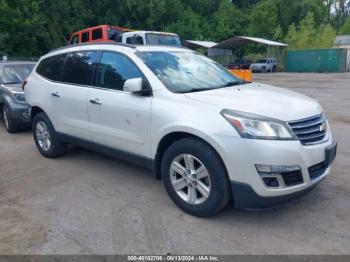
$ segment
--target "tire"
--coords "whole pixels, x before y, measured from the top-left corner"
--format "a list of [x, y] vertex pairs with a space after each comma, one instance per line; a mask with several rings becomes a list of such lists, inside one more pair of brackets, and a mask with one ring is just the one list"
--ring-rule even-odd
[[32, 128], [34, 140], [37, 147], [39, 151], [44, 157], [51, 158], [55, 158], [61, 156], [65, 151], [65, 145], [59, 140], [56, 132], [51, 122], [45, 113], [42, 112], [35, 115], [32, 124]]
[[277, 69], [275, 65], [273, 68], [273, 71], [271, 72], [275, 72], [273, 73], [277, 72]]
[[[218, 155], [210, 146], [198, 139], [192, 138], [184, 138], [172, 144], [166, 151], [162, 159], [161, 168], [162, 176], [165, 188], [169, 196], [178, 207], [184, 211], [192, 215], [202, 217], [213, 215], [225, 207], [231, 198], [231, 190], [226, 170], [222, 161]], [[188, 173], [188, 167], [193, 170]], [[173, 186], [176, 185], [177, 189]]]
[[19, 127], [15, 122], [12, 117], [10, 109], [7, 105], [4, 104], [2, 107], [2, 117], [4, 122], [5, 128], [6, 129], [8, 133], [15, 133], [19, 131]]
[[266, 67], [263, 67], [261, 72], [263, 73], [267, 73]]

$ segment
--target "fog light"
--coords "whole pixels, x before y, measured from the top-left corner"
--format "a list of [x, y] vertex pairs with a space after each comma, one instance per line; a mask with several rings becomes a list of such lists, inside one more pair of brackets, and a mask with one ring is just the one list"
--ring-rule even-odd
[[256, 169], [260, 177], [263, 181], [266, 186], [272, 188], [283, 188], [294, 185], [299, 184], [303, 182], [303, 180], [300, 167], [296, 165], [290, 165], [286, 166], [282, 165], [266, 165], [256, 164]]
[[301, 169], [299, 166], [295, 165], [266, 165], [256, 164], [256, 170], [260, 173], [285, 173], [290, 172], [297, 171]]
[[263, 180], [266, 185], [266, 186], [271, 187], [278, 187], [280, 186], [278, 181], [276, 177], [263, 177]]

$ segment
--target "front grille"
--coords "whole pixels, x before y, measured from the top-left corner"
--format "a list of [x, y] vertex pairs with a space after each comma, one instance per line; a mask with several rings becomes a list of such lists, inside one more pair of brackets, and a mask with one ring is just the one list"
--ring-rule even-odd
[[286, 173], [281, 173], [281, 175], [283, 178], [284, 182], [286, 186], [292, 186], [296, 185], [301, 184], [303, 183], [303, 179], [302, 174], [300, 170], [296, 171], [294, 171]]
[[313, 180], [319, 177], [324, 174], [327, 168], [327, 167], [324, 161], [320, 163], [316, 164], [308, 168], [309, 175], [311, 180]]
[[295, 121], [288, 122], [289, 126], [290, 126], [294, 133], [303, 145], [309, 145], [321, 141], [325, 138], [327, 130], [327, 127], [325, 118], [323, 114], [312, 117]]

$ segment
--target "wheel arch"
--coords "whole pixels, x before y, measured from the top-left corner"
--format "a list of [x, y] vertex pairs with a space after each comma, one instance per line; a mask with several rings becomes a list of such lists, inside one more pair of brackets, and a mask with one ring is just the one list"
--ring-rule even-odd
[[214, 150], [214, 151], [218, 156], [224, 167], [227, 174], [227, 169], [225, 164], [221, 157], [219, 152], [214, 145], [214, 143], [212, 143], [206, 139], [205, 139], [201, 136], [192, 132], [184, 131], [172, 131], [172, 132], [165, 134], [159, 141], [155, 155], [153, 168], [155, 178], [160, 180], [161, 178], [161, 165], [163, 156], [168, 147], [177, 141], [184, 138], [192, 138], [197, 139], [204, 143]]
[[44, 111], [41, 107], [37, 106], [32, 106], [30, 112], [30, 122], [32, 123], [33, 120], [36, 114], [37, 115], [39, 113], [44, 112]]

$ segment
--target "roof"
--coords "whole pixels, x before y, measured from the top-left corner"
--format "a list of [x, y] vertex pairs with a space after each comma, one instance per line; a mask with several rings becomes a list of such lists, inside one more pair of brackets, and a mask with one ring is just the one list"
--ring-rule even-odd
[[48, 54], [51, 53], [62, 50], [70, 49], [72, 48], [85, 46], [102, 45], [114, 45], [127, 47], [131, 48], [135, 48], [135, 46], [133, 45], [125, 44], [117, 42], [112, 42], [113, 41], [109, 42], [88, 42], [77, 44], [60, 47], [56, 49], [51, 50]]
[[252, 43], [256, 43], [270, 46], [274, 46], [285, 47], [289, 45], [282, 43], [265, 39], [261, 38], [242, 36], [235, 36], [221, 42], [217, 44], [214, 48], [227, 49], [228, 49], [241, 46], [247, 44]]
[[65, 46], [51, 51], [43, 56], [42, 58], [50, 57], [48, 56], [62, 54], [68, 52], [75, 52], [91, 50], [109, 50], [113, 51], [116, 48], [125, 52], [150, 51], [148, 52], [157, 51], [192, 51], [186, 48], [173, 46], [153, 45], [131, 45], [114, 42], [87, 42], [85, 43]]
[[217, 43], [210, 41], [205, 41], [189, 40], [184, 41], [186, 42], [186, 46], [188, 46], [190, 48], [202, 48], [200, 47], [207, 48], [211, 48], [217, 45]]
[[134, 34], [153, 34], [166, 35], [177, 36], [177, 34], [168, 32], [155, 31], [151, 31], [133, 30], [134, 31], [124, 33], [125, 35]]
[[334, 45], [350, 45], [350, 35], [339, 35], [338, 37], [337, 35], [334, 41]]

